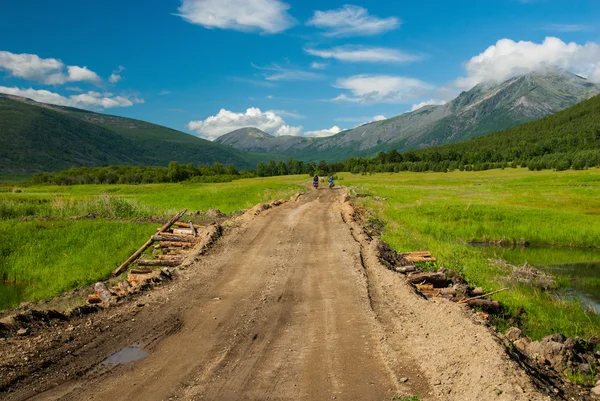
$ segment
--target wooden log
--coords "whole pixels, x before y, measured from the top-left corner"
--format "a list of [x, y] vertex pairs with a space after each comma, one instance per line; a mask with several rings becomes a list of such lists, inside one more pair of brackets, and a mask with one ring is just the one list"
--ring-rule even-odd
[[177, 266], [181, 264], [183, 262], [180, 260], [137, 260], [136, 263], [139, 266], [169, 266], [167, 267]]
[[[179, 221], [178, 221], [174, 223], [174, 227], [175, 226], [182, 228], [190, 228], [190, 225], [191, 221], [188, 223], [183, 222]], [[203, 228], [203, 226], [199, 225], [194, 225], [194, 228], [199, 229]]]
[[[156, 270], [155, 269], [151, 269], [147, 268], [148, 269], [130, 269], [130, 273], [133, 274], [149, 274]], [[138, 261], [139, 263], [139, 260]]]
[[470, 306], [475, 307], [479, 307], [484, 310], [492, 312], [499, 310], [501, 306], [500, 302], [496, 300], [484, 299], [473, 299], [469, 300], [464, 300], [459, 303], [466, 303]]
[[468, 302], [468, 301], [480, 299], [485, 297], [491, 295], [508, 290], [508, 288], [504, 288], [502, 289], [490, 292], [486, 294], [481, 295], [461, 300], [461, 302]]
[[184, 209], [181, 211], [170, 220], [162, 226], [159, 232], [163, 232], [167, 230], [177, 221], [187, 212], [187, 209]]
[[88, 297], [87, 302], [90, 304], [97, 304], [102, 303], [102, 300], [98, 294], [94, 293], [95, 294], [89, 294]]
[[106, 303], [107, 302], [111, 299], [112, 295], [106, 286], [103, 282], [97, 282], [94, 286], [94, 290], [101, 300], [101, 301]]
[[191, 237], [181, 236], [182, 235], [177, 236], [161, 234], [151, 236], [151, 240], [156, 241], [160, 241], [181, 242], [196, 242], [196, 238], [192, 236]]
[[188, 228], [184, 229], [183, 228], [179, 228], [177, 229], [173, 229], [173, 234], [178, 235], [188, 235], [195, 236], [194, 232], [192, 229]]
[[418, 290], [423, 291], [430, 291], [434, 290], [434, 288], [433, 284], [428, 283], [426, 284], [416, 284], [415, 286]]
[[163, 248], [175, 248], [173, 247], [180, 248], [185, 248], [193, 246], [193, 244], [191, 243], [183, 242], [165, 241], [161, 241], [159, 245]]
[[452, 288], [441, 288], [440, 290], [440, 294], [447, 295], [455, 296], [456, 294], [456, 289]]
[[440, 288], [447, 287], [449, 283], [444, 273], [436, 272], [422, 272], [409, 275], [408, 281], [413, 284], [424, 284], [426, 283], [433, 284], [434, 287]]
[[435, 262], [436, 260], [436, 258], [435, 257], [415, 256], [405, 256], [404, 259], [411, 263], [420, 262]]
[[408, 265], [410, 266], [406, 266], [396, 267], [395, 270], [396, 272], [405, 273], [409, 273], [414, 272], [417, 270], [416, 266], [412, 265]]
[[161, 255], [158, 255], [156, 256], [158, 260], [166, 260], [183, 259], [182, 255], [178, 254], [165, 254]]
[[112, 276], [116, 276], [120, 274], [135, 260], [155, 241], [151, 239], [149, 239], [146, 243], [133, 254], [122, 264], [116, 269], [112, 272]]
[[[151, 237], [144, 245], [133, 254], [122, 264], [116, 269], [112, 273], [113, 276], [116, 276], [120, 274], [135, 260], [155, 241]], [[173, 223], [183, 216], [187, 211], [187, 209], [184, 209], [181, 211], [170, 220], [161, 227], [159, 231], [160, 232], [164, 231], [170, 228]]]
[[191, 220], [187, 223], [189, 223], [190, 227], [191, 230], [193, 235], [196, 236], [198, 235], [198, 232], [192, 221]]

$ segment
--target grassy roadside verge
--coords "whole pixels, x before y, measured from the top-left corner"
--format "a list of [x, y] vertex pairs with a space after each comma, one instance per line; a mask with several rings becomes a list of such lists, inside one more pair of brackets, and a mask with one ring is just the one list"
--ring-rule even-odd
[[[550, 171], [532, 172], [521, 169], [479, 171], [478, 172], [378, 174], [367, 176], [343, 174], [343, 184], [356, 187], [357, 194], [368, 196], [356, 198], [359, 205], [366, 207], [386, 225], [382, 238], [398, 251], [431, 250], [438, 259], [439, 264], [462, 273], [469, 282], [490, 291], [506, 286], [507, 269], [491, 265], [482, 249], [468, 245], [469, 241], [499, 241], [537, 245], [588, 247], [600, 245], [600, 212], [598, 200], [600, 196], [600, 170], [554, 172]], [[559, 332], [566, 335], [587, 337], [600, 336], [600, 316], [584, 312], [577, 302], [562, 300], [549, 291], [511, 282], [509, 291], [494, 296], [503, 303], [511, 316], [520, 316], [518, 322], [527, 335], [536, 338]]]
[[[89, 284], [104, 278], [143, 243], [155, 230], [158, 225], [145, 223], [144, 217], [171, 215], [186, 207], [191, 211], [213, 208], [226, 212], [249, 208], [258, 203], [278, 199], [287, 199], [296, 193], [303, 191], [302, 183], [309, 180], [304, 176], [278, 177], [240, 180], [229, 183], [207, 184], [90, 185], [66, 187], [46, 186], [23, 187], [18, 191], [0, 192], [0, 282], [7, 297], [0, 297], [0, 310], [16, 306], [19, 301], [35, 301], [52, 297], [70, 289]], [[73, 219], [85, 215], [95, 217], [92, 219]]]

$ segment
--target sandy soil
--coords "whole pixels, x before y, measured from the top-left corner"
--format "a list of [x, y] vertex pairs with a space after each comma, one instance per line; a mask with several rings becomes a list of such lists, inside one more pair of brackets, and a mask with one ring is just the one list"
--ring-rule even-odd
[[[10, 400], [203, 400], [390, 400], [394, 397], [420, 394], [421, 400], [545, 400], [549, 397], [539, 392], [526, 375], [512, 362], [488, 328], [478, 322], [467, 308], [454, 304], [440, 304], [418, 297], [399, 275], [388, 270], [378, 262], [376, 245], [351, 218], [352, 212], [343, 189], [322, 188], [251, 218], [245, 215], [207, 252], [170, 282], [121, 305], [21, 338], [17, 337], [0, 342], [0, 398]], [[127, 346], [147, 353], [143, 359], [124, 364], [109, 364], [105, 359]]]

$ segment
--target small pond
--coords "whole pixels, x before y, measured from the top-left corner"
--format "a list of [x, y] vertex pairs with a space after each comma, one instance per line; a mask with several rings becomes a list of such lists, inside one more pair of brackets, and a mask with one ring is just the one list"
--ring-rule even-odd
[[25, 287], [4, 282], [0, 281], [0, 311], [16, 307], [22, 302], [25, 296]]
[[514, 265], [520, 265], [527, 263], [552, 274], [557, 277], [563, 286], [561, 295], [566, 298], [576, 298], [581, 302], [584, 308], [594, 308], [600, 315], [600, 249], [580, 248], [534, 247], [520, 247], [510, 248], [495, 246], [482, 246], [481, 250], [485, 257], [490, 258], [503, 259]]

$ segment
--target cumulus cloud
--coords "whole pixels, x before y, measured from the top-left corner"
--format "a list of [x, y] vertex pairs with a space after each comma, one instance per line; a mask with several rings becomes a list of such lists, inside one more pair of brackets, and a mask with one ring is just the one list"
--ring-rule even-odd
[[417, 104], [413, 104], [410, 111], [414, 111], [426, 106], [435, 105], [442, 105], [446, 103], [446, 101], [434, 99], [429, 99], [431, 100], [424, 101]]
[[421, 60], [421, 56], [416, 55], [389, 48], [358, 46], [347, 45], [335, 47], [330, 49], [313, 49], [307, 48], [303, 51], [311, 55], [323, 58], [330, 58], [350, 62], [367, 62], [378, 63], [382, 62], [391, 63], [406, 63]]
[[267, 81], [284, 81], [307, 80], [316, 80], [324, 77], [320, 74], [313, 72], [291, 67], [283, 67], [277, 64], [272, 64], [272, 65], [263, 67], [252, 64], [254, 68], [264, 71], [262, 74]]
[[342, 131], [338, 126], [333, 126], [332, 128], [312, 131], [308, 131], [303, 134], [303, 136], [310, 137], [325, 137], [329, 136], [334, 135]]
[[97, 74], [86, 67], [71, 66], [67, 66], [60, 60], [52, 58], [41, 58], [34, 54], [15, 54], [4, 51], [0, 51], [0, 69], [7, 71], [12, 76], [51, 85], [63, 84], [69, 82], [86, 81], [98, 84], [101, 80]]
[[97, 83], [101, 81], [100, 77], [94, 72], [85, 67], [71, 66], [66, 67], [68, 71], [67, 82], [86, 81], [94, 83]]
[[278, 115], [273, 111], [267, 111], [263, 112], [258, 108], [251, 107], [247, 109], [245, 113], [237, 113], [222, 108], [216, 115], [210, 116], [204, 120], [190, 121], [187, 126], [189, 129], [206, 138], [213, 139], [234, 130], [246, 127], [254, 127], [274, 135], [297, 135], [302, 129], [302, 127], [293, 127], [288, 125], [282, 117]]
[[119, 107], [129, 107], [144, 102], [144, 100], [139, 98], [128, 96], [116, 96], [110, 93], [102, 93], [91, 91], [67, 97], [61, 95], [47, 90], [38, 90], [31, 88], [27, 89], [15, 87], [8, 87], [0, 86], [0, 93], [4, 93], [24, 97], [43, 103], [87, 109], [105, 109]]
[[345, 89], [349, 91], [350, 95], [344, 93], [332, 100], [343, 102], [341, 101], [360, 103], [375, 103], [390, 102], [388, 103], [400, 102], [422, 96], [425, 91], [432, 89], [430, 85], [418, 79], [400, 76], [382, 75], [356, 75], [350, 77], [337, 80], [334, 86], [341, 89]]
[[369, 15], [368, 10], [362, 7], [353, 5], [345, 5], [344, 7], [337, 9], [325, 11], [315, 11], [314, 15], [306, 24], [326, 30], [324, 36], [368, 36], [378, 34], [395, 29], [400, 26], [400, 21], [397, 17], [381, 18]]
[[483, 52], [467, 61], [465, 65], [467, 76], [459, 78], [453, 83], [458, 87], [467, 89], [481, 82], [489, 81], [500, 82], [516, 76], [550, 67], [565, 69], [586, 77], [594, 82], [600, 82], [600, 46], [594, 42], [589, 42], [583, 45], [572, 42], [566, 43], [555, 37], [548, 37], [541, 43], [536, 43], [529, 41], [522, 41], [516, 42], [509, 39], [501, 39], [496, 44], [489, 47]]
[[294, 113], [274, 110], [262, 111], [258, 108], [251, 107], [244, 112], [237, 113], [222, 108], [216, 115], [210, 116], [204, 120], [190, 121], [187, 126], [187, 128], [202, 137], [212, 140], [222, 135], [241, 128], [254, 127], [276, 136], [288, 135], [295, 136], [299, 136], [320, 137], [333, 135], [341, 131], [340, 127], [335, 126], [328, 129], [309, 131], [305, 132], [302, 126], [294, 126], [286, 123], [282, 115], [286, 115], [297, 118], [304, 117]]
[[209, 29], [215, 28], [230, 29], [241, 31], [259, 31], [272, 34], [284, 31], [294, 25], [296, 21], [286, 12], [291, 6], [279, 0], [182, 0], [178, 10], [181, 17], [192, 24], [200, 25]]

